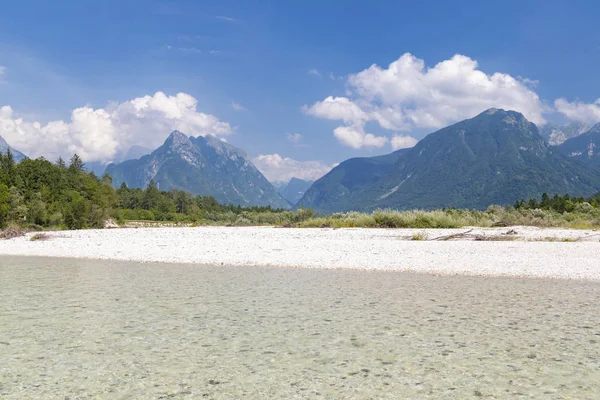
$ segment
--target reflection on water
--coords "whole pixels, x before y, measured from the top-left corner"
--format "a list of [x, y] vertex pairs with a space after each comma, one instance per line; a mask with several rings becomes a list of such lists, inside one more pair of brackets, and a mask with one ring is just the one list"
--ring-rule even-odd
[[2, 258], [0, 268], [0, 399], [172, 398], [257, 399], [355, 399], [490, 398], [597, 399], [600, 395], [600, 284], [587, 282], [465, 277], [441, 277], [393, 272], [217, 267], [25, 258]]

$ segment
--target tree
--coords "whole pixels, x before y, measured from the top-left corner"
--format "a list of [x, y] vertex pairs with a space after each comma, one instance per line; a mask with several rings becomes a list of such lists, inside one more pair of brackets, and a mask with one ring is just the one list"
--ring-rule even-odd
[[182, 214], [186, 214], [190, 208], [192, 204], [192, 200], [191, 195], [187, 192], [186, 192], [182, 190], [176, 192], [176, 202], [177, 212]]
[[47, 210], [46, 204], [42, 200], [42, 196], [38, 191], [33, 197], [29, 204], [28, 213], [28, 221], [37, 225], [44, 225], [47, 221]]
[[12, 151], [8, 148], [6, 154], [0, 157], [0, 182], [2, 182], [9, 186], [15, 185], [17, 179], [16, 168], [15, 169], [16, 164]]
[[146, 210], [150, 210], [155, 209], [158, 205], [161, 199], [161, 194], [156, 185], [153, 179], [151, 179], [144, 193], [143, 202], [143, 208]]
[[63, 158], [61, 157], [59, 157], [56, 162], [56, 165], [61, 169], [62, 169], [66, 168], [66, 164]]
[[8, 219], [13, 222], [23, 222], [26, 220], [27, 212], [27, 208], [24, 202], [24, 198], [20, 191], [16, 187], [12, 186], [9, 190], [9, 204]]
[[76, 171], [80, 171], [80, 172], [84, 171], [85, 165], [82, 159], [76, 154], [75, 154], [71, 157], [70, 161], [69, 170], [73, 172]]
[[551, 201], [547, 193], [545, 191], [542, 195], [540, 206], [543, 209], [550, 209], [551, 207]]
[[102, 184], [113, 187], [112, 186], [112, 182], [113, 182], [112, 178], [108, 173], [104, 173], [101, 179]]
[[86, 209], [87, 209], [85, 200], [80, 194], [73, 190], [68, 193], [68, 201], [66, 209], [65, 222], [69, 229], [83, 229], [86, 225]]
[[8, 219], [8, 214], [10, 207], [10, 193], [8, 187], [4, 184], [0, 182], [0, 228], [5, 226]]

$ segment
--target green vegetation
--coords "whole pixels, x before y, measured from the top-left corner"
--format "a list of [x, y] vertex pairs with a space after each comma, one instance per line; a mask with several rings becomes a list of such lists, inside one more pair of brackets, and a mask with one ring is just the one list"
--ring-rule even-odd
[[426, 232], [420, 232], [412, 235], [411, 240], [416, 241], [423, 241], [428, 239], [428, 236]]
[[48, 227], [76, 229], [89, 228], [101, 228], [107, 218], [111, 217], [117, 202], [116, 194], [110, 183], [110, 177], [97, 178], [94, 174], [86, 172], [81, 158], [74, 154], [68, 167], [61, 158], [54, 164], [43, 158], [35, 159], [25, 159], [17, 164], [13, 155], [9, 149], [6, 154], [0, 154], [0, 228], [12, 224], [31, 229], [39, 229]]
[[291, 211], [266, 207], [245, 207], [219, 204], [213, 197], [193, 195], [181, 190], [160, 191], [152, 181], [146, 189], [128, 188], [124, 183], [115, 191], [109, 174], [99, 178], [87, 171], [81, 159], [75, 154], [68, 165], [61, 159], [54, 164], [42, 158], [34, 160], [26, 159], [17, 164], [9, 150], [5, 155], [0, 154], [0, 228], [10, 227], [4, 231], [6, 238], [21, 234], [21, 227], [29, 230], [102, 228], [109, 218], [121, 223], [128, 221], [148, 221], [205, 225], [246, 226], [266, 225], [288, 227], [329, 227], [333, 228], [354, 227], [389, 228], [457, 228], [467, 226], [495, 226], [528, 225], [544, 227], [600, 228], [600, 195], [585, 199], [580, 197], [558, 196], [551, 197], [545, 194], [539, 199], [521, 200], [509, 207], [491, 206], [486, 211], [472, 210], [448, 209], [429, 211], [411, 211], [377, 210], [371, 213], [348, 212], [317, 216], [310, 208]]
[[295, 212], [263, 206], [244, 207], [232, 205], [221, 205], [212, 196], [193, 196], [189, 193], [180, 190], [160, 191], [152, 180], [146, 189], [128, 188], [124, 183], [115, 191], [119, 200], [117, 206], [118, 210], [117, 215], [118, 220], [139, 221], [163, 221], [189, 223], [200, 225], [250, 226], [259, 225], [291, 226], [315, 216], [311, 210], [300, 210]]
[[13, 154], [9, 151], [5, 154], [0, 154], [0, 229], [9, 226], [23, 227], [29, 230], [103, 228], [108, 218], [119, 222], [132, 221], [157, 221], [203, 225], [247, 226], [254, 225], [292, 226], [314, 216], [311, 210], [291, 212], [266, 206], [245, 207], [219, 204], [212, 196], [194, 196], [182, 190], [160, 191], [152, 180], [146, 189], [129, 188], [124, 184], [115, 190], [110, 176], [106, 174], [100, 179], [91, 172], [87, 172], [80, 156], [73, 155], [68, 166], [61, 158], [55, 164], [43, 158], [34, 160], [28, 159], [16, 164]]
[[600, 194], [587, 199], [581, 198], [571, 198], [567, 195], [563, 196], [555, 196], [551, 199], [545, 194], [540, 201], [533, 199], [528, 201], [522, 200], [513, 206], [504, 207], [498, 206], [490, 206], [486, 211], [450, 209], [429, 211], [416, 211], [377, 210], [372, 213], [360, 213], [356, 212], [331, 214], [326, 216], [319, 216], [305, 220], [296, 225], [300, 227], [328, 227], [335, 228], [358, 227], [381, 228], [458, 228], [469, 226], [489, 227], [522, 225], [544, 227], [561, 227], [583, 229], [590, 229], [600, 227]]

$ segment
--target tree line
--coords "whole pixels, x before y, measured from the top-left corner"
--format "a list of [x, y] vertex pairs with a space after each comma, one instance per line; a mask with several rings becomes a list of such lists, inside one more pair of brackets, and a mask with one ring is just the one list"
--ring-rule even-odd
[[37, 159], [25, 159], [18, 163], [9, 149], [6, 154], [0, 153], [0, 229], [12, 224], [29, 227], [69, 229], [102, 228], [109, 217], [118, 221], [129, 220], [183, 221], [192, 222], [207, 218], [217, 222], [225, 215], [236, 216], [245, 213], [280, 213], [284, 210], [277, 210], [270, 207], [243, 207], [235, 205], [221, 205], [211, 196], [194, 196], [182, 190], [160, 191], [152, 180], [146, 189], [129, 188], [124, 184], [114, 190], [112, 179], [107, 173], [98, 178], [93, 172], [87, 171], [81, 158], [76, 154], [67, 162], [61, 158], [53, 163], [42, 157]]
[[543, 193], [540, 200], [533, 198], [527, 200], [523, 199], [518, 201], [513, 205], [515, 209], [538, 209], [555, 211], [559, 213], [581, 211], [585, 212], [588, 210], [600, 208], [600, 193], [597, 194], [588, 198], [580, 197], [572, 197], [568, 194], [561, 196], [556, 194], [551, 198], [547, 193]]

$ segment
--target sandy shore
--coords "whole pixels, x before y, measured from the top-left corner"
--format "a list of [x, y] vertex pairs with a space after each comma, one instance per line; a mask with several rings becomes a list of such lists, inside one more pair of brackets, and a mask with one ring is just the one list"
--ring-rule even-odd
[[[449, 274], [520, 276], [600, 280], [600, 231], [545, 229], [526, 227], [498, 228], [476, 228], [470, 233], [501, 238], [510, 230], [516, 231], [515, 239], [508, 241], [471, 241], [467, 240], [437, 241], [431, 239], [469, 230], [365, 229], [293, 229], [262, 227], [235, 228], [227, 227], [200, 227], [196, 228], [150, 228], [49, 232], [50, 240], [30, 241], [31, 234], [15, 239], [0, 241], [0, 255], [39, 256], [158, 262], [192, 263], [205, 265], [260, 266], [276, 266], [318, 268], [346, 268], [370, 270], [391, 270]], [[416, 233], [429, 239], [420, 241], [410, 240]]]

